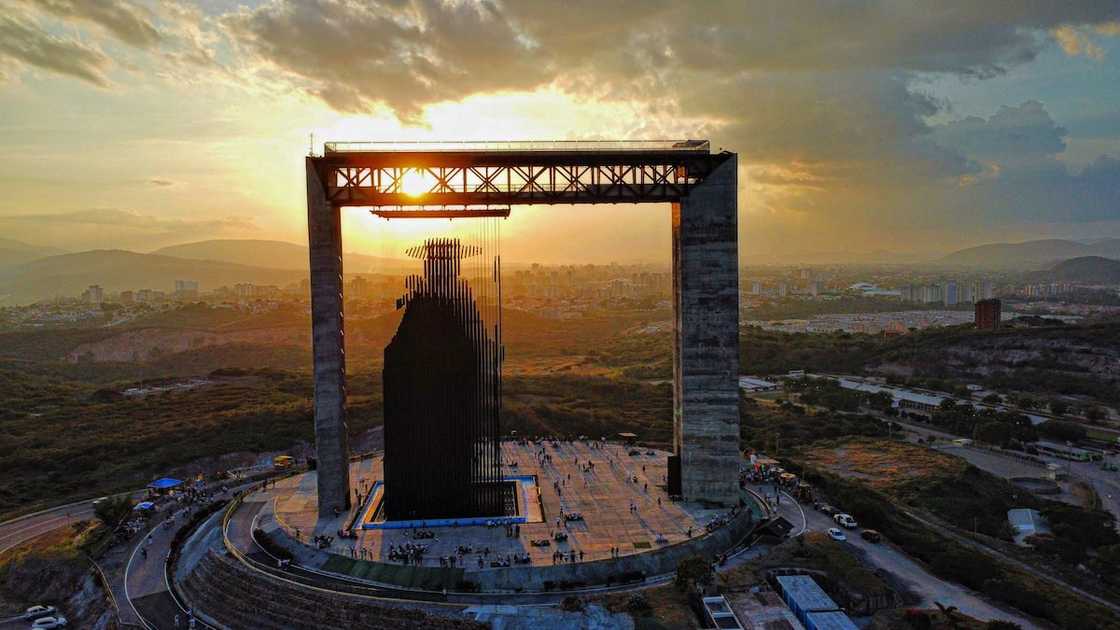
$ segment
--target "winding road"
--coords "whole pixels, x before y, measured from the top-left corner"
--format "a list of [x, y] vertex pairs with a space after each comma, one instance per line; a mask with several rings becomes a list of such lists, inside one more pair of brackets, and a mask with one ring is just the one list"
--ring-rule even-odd
[[[872, 565], [889, 573], [905, 584], [921, 599], [920, 607], [933, 609], [935, 601], [947, 606], [956, 606], [962, 613], [984, 621], [999, 619], [1012, 621], [1025, 629], [1040, 627], [1033, 619], [1017, 612], [1008, 611], [991, 603], [973, 591], [954, 583], [945, 581], [931, 574], [920, 564], [886, 541], [877, 544], [864, 541], [855, 530], [847, 530], [848, 538], [844, 544], [852, 548]], [[807, 531], [825, 532], [836, 525], [830, 517], [813, 509], [805, 509], [791, 496], [783, 492], [780, 504], [776, 505], [777, 512], [797, 527]], [[772, 500], [774, 495], [772, 485], [766, 484], [752, 487]]]

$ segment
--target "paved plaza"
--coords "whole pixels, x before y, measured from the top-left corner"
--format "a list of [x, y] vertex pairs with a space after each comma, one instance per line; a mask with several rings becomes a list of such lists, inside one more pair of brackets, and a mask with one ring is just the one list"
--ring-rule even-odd
[[[555, 551], [564, 552], [566, 561], [592, 561], [647, 551], [704, 534], [707, 522], [727, 512], [669, 500], [665, 490], [667, 452], [602, 442], [504, 442], [502, 446], [505, 476], [536, 475], [540, 492], [539, 504], [528, 509], [531, 519], [511, 535], [504, 526], [429, 527], [435, 538], [415, 539], [416, 530], [396, 529], [356, 530], [357, 539], [334, 539], [330, 549], [346, 557], [390, 562], [390, 549], [408, 544], [427, 546], [422, 560], [425, 566], [440, 566], [441, 558], [456, 556], [456, 566], [478, 571], [480, 558], [487, 569], [495, 559], [528, 557], [533, 565], [553, 564]], [[274, 510], [277, 522], [291, 535], [307, 543], [315, 534], [334, 535], [366, 506], [355, 506], [354, 512], [334, 518], [319, 518], [315, 500], [316, 479], [313, 472], [283, 480], [269, 491], [275, 496]], [[352, 490], [364, 494], [381, 476], [381, 457], [351, 463]], [[583, 515], [583, 521], [564, 521], [560, 513]], [[568, 535], [565, 541], [555, 541], [557, 532]], [[533, 546], [533, 541], [548, 540], [548, 546]], [[459, 554], [459, 547], [470, 547], [470, 552]]]

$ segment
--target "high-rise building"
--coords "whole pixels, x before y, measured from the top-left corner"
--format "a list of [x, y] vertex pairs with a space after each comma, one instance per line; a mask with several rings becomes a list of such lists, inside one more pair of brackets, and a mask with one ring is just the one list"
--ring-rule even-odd
[[778, 297], [786, 297], [788, 294], [788, 287], [787, 283], [779, 283], [778, 288]]
[[1000, 328], [1002, 304], [1000, 300], [992, 298], [978, 301], [975, 305], [975, 325], [977, 329], [984, 330], [994, 330]]
[[121, 304], [132, 304], [134, 301], [134, 292], [130, 290], [125, 290], [120, 293], [119, 298]]
[[921, 302], [927, 304], [932, 304], [942, 301], [943, 292], [941, 287], [937, 285], [926, 285], [921, 288]]
[[346, 290], [346, 297], [353, 299], [362, 299], [370, 297], [371, 289], [371, 285], [370, 281], [360, 276], [357, 276], [351, 280]]
[[966, 304], [970, 304], [976, 302], [975, 293], [975, 284], [971, 283], [960, 284], [959, 291], [959, 303]]
[[946, 306], [953, 306], [957, 305], [959, 300], [958, 291], [958, 284], [954, 281], [949, 281], [944, 285], [943, 301]]
[[199, 289], [199, 283], [195, 280], [175, 280], [174, 283], [175, 288], [174, 293], [175, 297], [179, 299], [192, 299], [198, 297]]
[[978, 293], [978, 300], [986, 300], [994, 298], [994, 292], [993, 283], [989, 280], [983, 280], [980, 284], [980, 290]]
[[761, 295], [762, 291], [762, 283], [758, 281], [751, 281], [751, 295]]
[[103, 301], [104, 295], [102, 287], [99, 285], [89, 285], [82, 295], [82, 301], [87, 303], [100, 305]]

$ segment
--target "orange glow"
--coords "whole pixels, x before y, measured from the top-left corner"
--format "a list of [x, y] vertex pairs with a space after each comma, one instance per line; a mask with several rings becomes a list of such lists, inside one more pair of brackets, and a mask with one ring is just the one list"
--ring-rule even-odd
[[434, 179], [427, 170], [419, 169], [408, 169], [402, 177], [400, 185], [402, 192], [412, 197], [418, 197], [430, 192], [434, 184]]

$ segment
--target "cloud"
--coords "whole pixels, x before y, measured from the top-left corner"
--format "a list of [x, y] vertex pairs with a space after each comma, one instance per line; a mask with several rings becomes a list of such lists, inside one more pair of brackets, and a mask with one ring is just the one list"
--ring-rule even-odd
[[522, 39], [496, 2], [445, 2], [434, 0], [366, 4], [321, 0], [281, 2], [228, 14], [221, 21], [238, 46], [261, 62], [282, 71], [306, 91], [342, 112], [368, 112], [383, 103], [407, 119], [417, 116], [422, 105], [497, 90], [528, 89], [551, 82], [553, 73], [536, 65], [531, 47]]
[[408, 115], [426, 104], [494, 90], [522, 90], [554, 82], [585, 88], [616, 89], [651, 83], [680, 71], [734, 78], [740, 73], [845, 71], [932, 72], [988, 77], [1034, 58], [1045, 44], [1034, 32], [1055, 29], [1064, 34], [1077, 25], [1107, 27], [1120, 13], [1114, 0], [1053, 3], [1015, 3], [1011, 7], [965, 1], [928, 4], [887, 2], [800, 3], [721, 0], [693, 3], [651, 0], [605, 3], [589, 0], [554, 3], [425, 0], [355, 3], [342, 0], [281, 0], [227, 14], [222, 22], [230, 34], [248, 53], [290, 75], [304, 89], [342, 111], [368, 110], [378, 103]]
[[0, 223], [30, 226], [69, 226], [81, 228], [102, 227], [134, 231], [153, 235], [174, 234], [185, 236], [228, 234], [244, 234], [248, 232], [254, 232], [258, 229], [252, 219], [241, 217], [230, 217], [218, 219], [180, 219], [160, 217], [117, 209], [103, 208], [60, 213], [29, 214], [0, 217]]
[[13, 14], [0, 14], [0, 61], [14, 62], [30, 65], [46, 71], [76, 78], [99, 87], [107, 87], [111, 84], [104, 73], [110, 64], [110, 59], [102, 52], [75, 39], [57, 37], [44, 32], [35, 23]]
[[[1092, 40], [1084, 30], [1067, 25], [1063, 25], [1054, 30], [1054, 37], [1067, 56], [1084, 56], [1099, 61], [1104, 58], [1104, 50]], [[1110, 24], [1099, 26], [1099, 32], [1106, 34], [1112, 28]]]
[[1029, 101], [1017, 106], [1001, 106], [998, 111], [989, 118], [969, 117], [938, 127], [933, 135], [936, 142], [976, 158], [995, 161], [1027, 161], [1053, 157], [1065, 150], [1067, 130], [1057, 124], [1039, 101]]
[[103, 29], [121, 41], [132, 46], [143, 49], [151, 49], [158, 45], [161, 39], [160, 33], [152, 22], [152, 16], [148, 10], [125, 0], [22, 0], [41, 10], [65, 20], [73, 20], [91, 23]]
[[1029, 101], [1015, 107], [1003, 106], [989, 118], [969, 117], [936, 128], [933, 135], [938, 142], [983, 161], [991, 169], [986, 176], [977, 178], [946, 199], [948, 205], [963, 216], [973, 216], [994, 224], [1016, 221], [1047, 223], [1082, 223], [1115, 219], [1120, 205], [1120, 160], [1110, 156], [1100, 156], [1077, 173], [1058, 157], [1066, 148], [1067, 130], [1056, 124], [1041, 102]]

